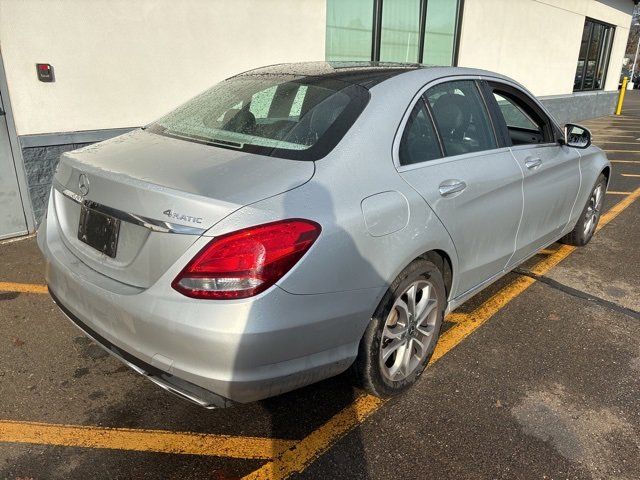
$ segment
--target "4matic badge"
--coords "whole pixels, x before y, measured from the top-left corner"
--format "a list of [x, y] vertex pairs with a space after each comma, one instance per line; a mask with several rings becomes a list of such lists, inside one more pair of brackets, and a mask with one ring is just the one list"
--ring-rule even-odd
[[170, 209], [166, 210], [162, 213], [172, 219], [177, 220], [198, 224], [202, 224], [204, 218], [200, 217], [196, 217], [183, 214], [174, 211]]

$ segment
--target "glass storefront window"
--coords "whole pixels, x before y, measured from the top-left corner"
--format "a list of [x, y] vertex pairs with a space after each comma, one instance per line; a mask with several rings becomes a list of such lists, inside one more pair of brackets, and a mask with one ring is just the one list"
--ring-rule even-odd
[[606, 71], [608, 64], [614, 33], [614, 27], [588, 19], [586, 19], [581, 43], [574, 82], [574, 91], [591, 90], [603, 89], [606, 77]]
[[384, 61], [414, 63], [418, 62], [419, 37], [420, 31], [419, 19], [420, 9], [420, 0], [383, 0], [380, 48], [380, 60]]
[[347, 61], [370, 60], [372, 48], [372, 35], [374, 4], [373, 0], [327, 0], [326, 54], [326, 61]]
[[458, 22], [459, 0], [327, 0], [326, 60], [331, 61], [367, 60], [395, 62], [423, 63], [433, 65], [453, 65]]
[[455, 0], [429, 0], [427, 4], [425, 36], [424, 37], [424, 50], [422, 63], [433, 65], [437, 65], [448, 66], [452, 65], [453, 59], [456, 25], [458, 2]]

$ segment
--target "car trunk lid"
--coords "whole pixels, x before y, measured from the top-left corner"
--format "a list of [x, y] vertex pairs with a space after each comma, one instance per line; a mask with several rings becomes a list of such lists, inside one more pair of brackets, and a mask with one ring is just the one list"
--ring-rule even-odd
[[[63, 154], [55, 174], [52, 199], [65, 244], [80, 260], [98, 272], [127, 284], [145, 288], [151, 285], [210, 227], [239, 208], [301, 185], [313, 176], [314, 162], [280, 159], [189, 142], [137, 130], [119, 137]], [[120, 219], [116, 251], [113, 258], [84, 243], [77, 237], [83, 205]]]

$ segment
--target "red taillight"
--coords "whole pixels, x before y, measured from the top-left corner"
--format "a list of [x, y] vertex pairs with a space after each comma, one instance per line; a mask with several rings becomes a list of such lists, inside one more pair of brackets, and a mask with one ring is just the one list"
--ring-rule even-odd
[[189, 297], [207, 299], [234, 299], [245, 298], [258, 294], [271, 286], [286, 274], [308, 250], [320, 234], [321, 228], [316, 222], [300, 219], [289, 219], [240, 230], [215, 238], [195, 256], [171, 284], [174, 289]]

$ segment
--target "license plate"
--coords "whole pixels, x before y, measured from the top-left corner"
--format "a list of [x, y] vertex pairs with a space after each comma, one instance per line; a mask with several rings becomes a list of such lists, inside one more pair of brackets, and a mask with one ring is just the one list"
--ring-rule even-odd
[[78, 239], [91, 247], [112, 258], [116, 257], [118, 239], [121, 221], [108, 215], [89, 208], [83, 205], [81, 209], [78, 231]]

